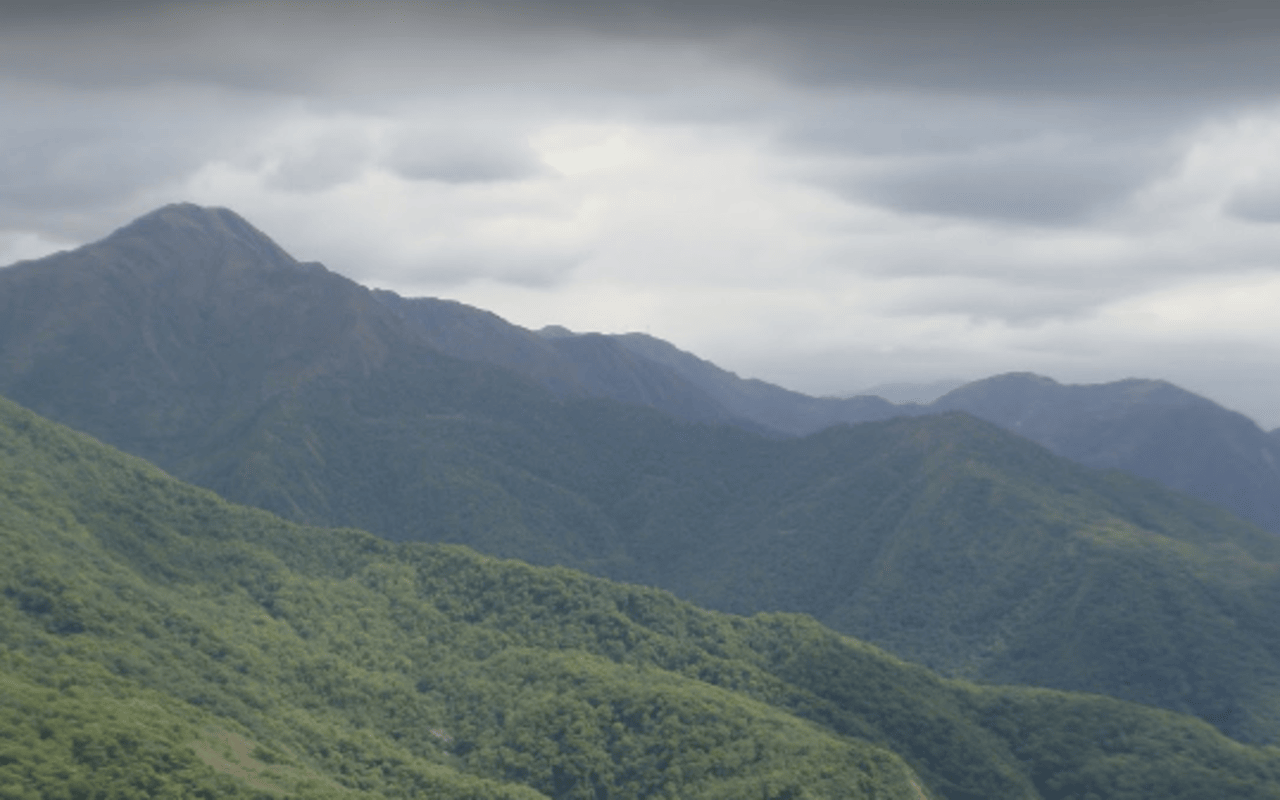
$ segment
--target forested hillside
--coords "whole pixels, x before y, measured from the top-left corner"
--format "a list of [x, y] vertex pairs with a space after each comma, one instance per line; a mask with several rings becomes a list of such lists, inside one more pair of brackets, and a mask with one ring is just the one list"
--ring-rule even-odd
[[179, 483], [147, 465], [0, 400], [0, 715], [0, 789], [6, 797], [351, 797], [440, 796], [481, 798], [782, 797], [949, 798], [1268, 798], [1280, 796], [1280, 751], [1226, 740], [1201, 721], [1106, 698], [948, 681], [794, 615], [735, 617], [700, 610], [657, 590], [615, 584], [568, 570], [497, 561], [458, 547], [391, 543], [359, 532], [301, 527]]

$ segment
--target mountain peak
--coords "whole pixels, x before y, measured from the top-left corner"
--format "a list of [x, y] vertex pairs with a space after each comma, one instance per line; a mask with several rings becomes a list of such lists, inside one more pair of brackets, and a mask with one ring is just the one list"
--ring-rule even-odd
[[540, 329], [536, 332], [538, 336], [548, 339], [552, 339], [572, 337], [578, 335], [569, 329], [560, 325], [547, 325]]
[[186, 202], [180, 202], [166, 205], [141, 216], [119, 229], [110, 237], [142, 231], [199, 231], [205, 233], [216, 233], [237, 238], [268, 238], [242, 217], [229, 209], [222, 207], [208, 207]]
[[1090, 384], [1062, 384], [1048, 377], [1029, 372], [1010, 372], [968, 383], [943, 396], [935, 406], [939, 408], [956, 407], [956, 403], [985, 398], [1001, 403], [1025, 404], [1036, 398], [1042, 401], [1052, 397], [1082, 410], [1087, 409], [1094, 411], [1111, 407], [1126, 408], [1135, 404], [1150, 406], [1203, 406], [1212, 405], [1211, 401], [1163, 380], [1140, 378], [1129, 378], [1108, 383]]
[[233, 211], [219, 207], [206, 207], [190, 203], [175, 203], [161, 207], [118, 229], [99, 244], [124, 248], [139, 256], [143, 253], [170, 263], [219, 261], [223, 262], [234, 261], [270, 267], [297, 267], [299, 263], [269, 237]]

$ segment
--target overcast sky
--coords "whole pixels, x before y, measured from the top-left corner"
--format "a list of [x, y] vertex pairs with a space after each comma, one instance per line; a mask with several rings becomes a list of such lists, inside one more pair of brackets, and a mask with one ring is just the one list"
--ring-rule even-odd
[[92, 241], [165, 202], [189, 201], [235, 209], [300, 259], [318, 261], [366, 285], [462, 300], [525, 326], [652, 333], [739, 373], [815, 394], [847, 393], [880, 382], [982, 377], [1012, 370], [1039, 372], [1065, 382], [1100, 382], [1132, 376], [1168, 379], [1276, 428], [1280, 421], [1280, 8], [1269, 2], [1120, 0], [877, 0], [846, 2], [474, 0], [465, 3], [181, 2], [6, 2], [0, 2], [0, 264]]

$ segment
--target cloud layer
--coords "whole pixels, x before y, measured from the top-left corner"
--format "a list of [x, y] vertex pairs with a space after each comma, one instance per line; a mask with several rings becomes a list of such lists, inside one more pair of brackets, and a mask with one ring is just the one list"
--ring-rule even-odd
[[0, 30], [0, 264], [88, 241], [165, 202], [187, 200], [235, 208], [301, 258], [319, 260], [363, 283], [474, 302], [527, 326], [560, 323], [576, 329], [647, 330], [734, 369], [815, 393], [845, 392], [884, 381], [982, 376], [1004, 370], [1035, 370], [1065, 380], [1108, 380], [1133, 375], [1169, 378], [1274, 426], [1280, 425], [1280, 328], [1268, 318], [1280, 298], [1280, 27], [1268, 5], [1252, 2], [991, 3], [974, 0], [831, 2], [483, 2], [465, 4], [278, 2], [9, 3]]

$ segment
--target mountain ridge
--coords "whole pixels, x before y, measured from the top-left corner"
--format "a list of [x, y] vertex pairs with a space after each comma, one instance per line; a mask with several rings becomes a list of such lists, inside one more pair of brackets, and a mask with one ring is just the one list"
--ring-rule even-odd
[[758, 428], [758, 424], [736, 416], [701, 388], [680, 379], [678, 374], [660, 363], [637, 358], [610, 338], [598, 334], [546, 337], [509, 323], [494, 314], [453, 301], [430, 298], [405, 298], [386, 290], [374, 290], [374, 297], [409, 323], [431, 347], [456, 358], [487, 363], [510, 370], [528, 378], [560, 397], [603, 397], [655, 408], [680, 418], [697, 422], [730, 423], [749, 428]]
[[1095, 468], [1125, 470], [1221, 506], [1273, 532], [1280, 533], [1280, 452], [1276, 445], [1280, 438], [1268, 435], [1250, 419], [1165, 381], [1134, 379], [1094, 385], [1066, 385], [1028, 373], [1010, 373], [961, 386], [926, 407], [931, 410], [963, 410], [1037, 441], [1059, 454]]
[[[1133, 378], [1102, 384], [1067, 385], [1032, 373], [1007, 373], [963, 384], [929, 403], [893, 403], [875, 396], [818, 398], [739, 376], [662, 340], [642, 333], [609, 334], [577, 333], [555, 326], [531, 332], [461, 303], [449, 306], [455, 317], [482, 317], [500, 330], [502, 336], [540, 354], [535, 358], [496, 354], [462, 336], [450, 343], [434, 339], [431, 344], [458, 357], [482, 360], [520, 372], [562, 396], [604, 397], [653, 407], [687, 420], [733, 424], [758, 432], [803, 436], [828, 427], [961, 409], [1015, 432], [1089, 467], [1127, 471], [1214, 503], [1280, 535], [1280, 430], [1267, 433], [1246, 417], [1164, 381]], [[628, 360], [610, 341], [643, 360]], [[534, 338], [546, 340], [540, 349]]]

